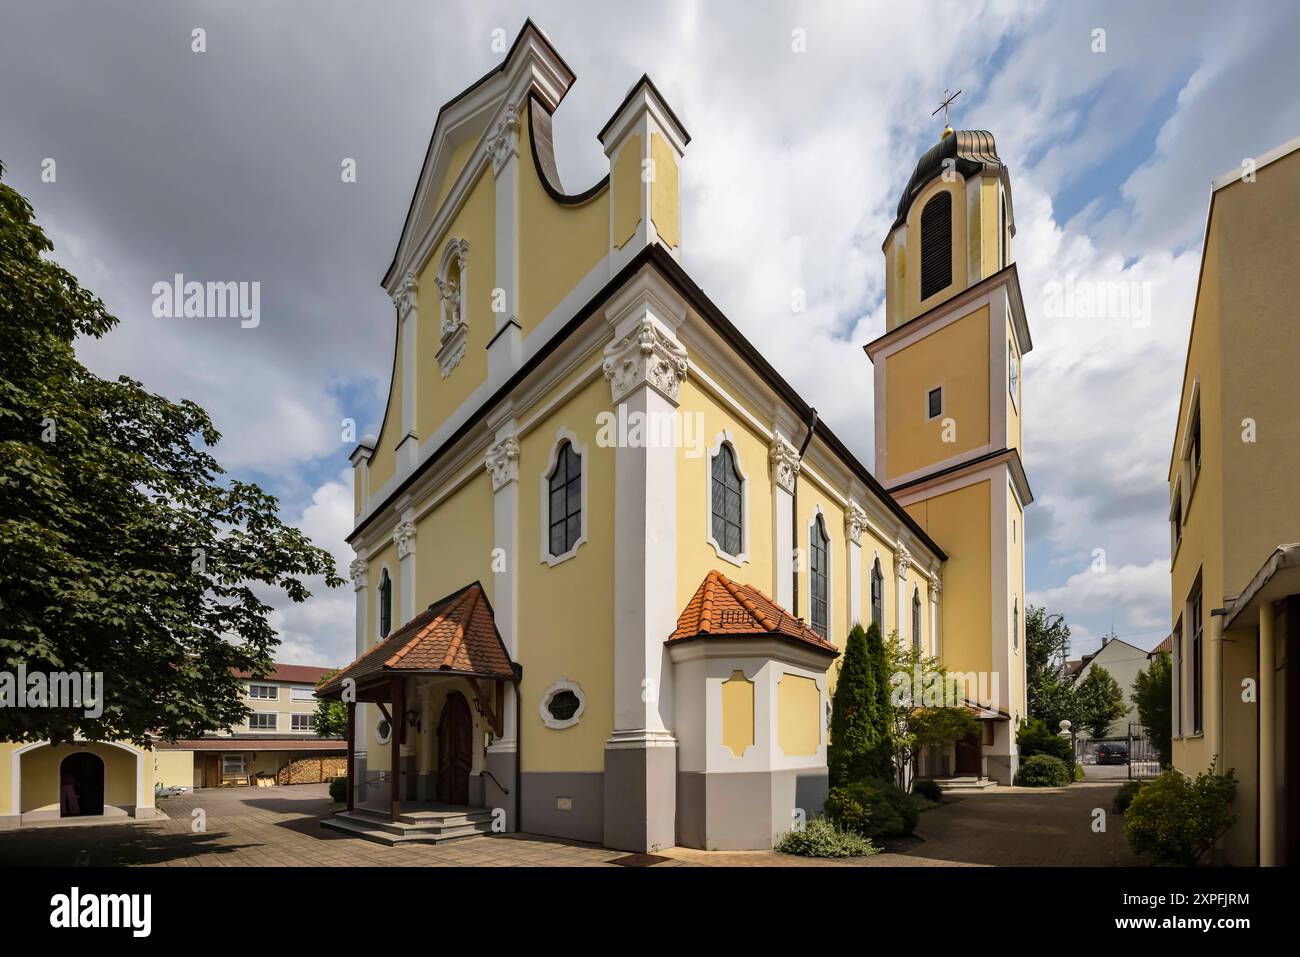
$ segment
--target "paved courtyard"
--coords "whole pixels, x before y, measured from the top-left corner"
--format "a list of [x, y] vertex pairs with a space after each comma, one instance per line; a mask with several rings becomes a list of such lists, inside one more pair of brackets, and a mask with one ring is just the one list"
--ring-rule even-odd
[[[588, 844], [524, 835], [473, 838], [438, 846], [387, 847], [326, 830], [318, 823], [335, 809], [323, 784], [251, 789], [209, 790], [159, 801], [168, 819], [109, 825], [42, 826], [0, 832], [0, 865], [221, 867], [230, 866], [610, 866], [625, 854]], [[1116, 785], [1086, 782], [1060, 790], [1001, 788], [958, 796], [922, 814], [916, 837], [892, 852], [852, 861], [818, 861], [765, 852], [706, 852], [674, 847], [659, 854], [667, 859], [653, 866], [776, 866], [1129, 865], [1137, 863], [1123, 842], [1122, 820], [1108, 813]], [[1092, 831], [1094, 807], [1107, 811], [1106, 833]], [[206, 815], [206, 829], [192, 831], [195, 809]]]

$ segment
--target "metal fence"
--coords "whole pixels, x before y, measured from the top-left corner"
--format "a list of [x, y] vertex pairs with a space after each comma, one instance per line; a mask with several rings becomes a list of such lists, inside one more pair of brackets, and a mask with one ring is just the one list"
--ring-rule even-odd
[[[1075, 738], [1076, 759], [1080, 765], [1124, 765], [1129, 779], [1151, 779], [1160, 775], [1159, 755], [1142, 725], [1134, 723], [1129, 725], [1127, 735], [1097, 739]], [[1123, 745], [1126, 753], [1099, 756], [1098, 752], [1101, 745]]]

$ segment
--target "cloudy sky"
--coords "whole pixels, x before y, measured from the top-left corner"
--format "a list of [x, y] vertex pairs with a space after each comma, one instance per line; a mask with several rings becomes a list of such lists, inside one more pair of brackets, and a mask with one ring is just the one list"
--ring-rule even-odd
[[[0, 155], [7, 182], [29, 197], [61, 260], [123, 320], [109, 338], [82, 346], [83, 359], [102, 375], [131, 374], [159, 392], [199, 401], [222, 429], [221, 462], [279, 495], [285, 514], [346, 565], [352, 481], [340, 421], [377, 428], [391, 370], [394, 310], [378, 283], [391, 258], [438, 107], [498, 62], [493, 32], [512, 38], [531, 14], [579, 76], [555, 120], [560, 174], [572, 192], [598, 179], [607, 164], [594, 135], [641, 72], [649, 72], [693, 135], [683, 169], [684, 262], [699, 283], [868, 464], [873, 462], [871, 366], [859, 347], [884, 331], [882, 241], [911, 168], [942, 127], [930, 114], [946, 89], [960, 89], [953, 125], [992, 130], [1013, 178], [1018, 260], [1035, 349], [1024, 363], [1026, 465], [1037, 499], [1028, 516], [1029, 598], [1068, 615], [1078, 652], [1093, 650], [1108, 629], [1146, 648], [1168, 631], [1167, 470], [1211, 178], [1300, 133], [1300, 7], [1278, 3], [929, 3], [581, 2], [249, 2], [0, 2]], [[352, 592], [320, 590], [309, 604], [278, 609], [282, 660], [326, 665], [351, 659]], [[154, 318], [152, 285], [178, 274], [201, 280], [261, 282], [261, 325]], [[1080, 295], [1134, 290], [1139, 308], [1129, 315], [1085, 315]], [[794, 288], [807, 290], [808, 312], [789, 313]], [[357, 183], [340, 182], [343, 159], [356, 159]], [[206, 53], [191, 51], [193, 29], [206, 31]], [[55, 160], [56, 181], [41, 181], [45, 160]]]

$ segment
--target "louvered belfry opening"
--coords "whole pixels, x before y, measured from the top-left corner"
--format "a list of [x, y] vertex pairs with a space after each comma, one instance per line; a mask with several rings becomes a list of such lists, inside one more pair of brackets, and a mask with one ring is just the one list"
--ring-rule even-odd
[[952, 281], [952, 201], [950, 192], [941, 191], [928, 201], [921, 213], [921, 301], [945, 289]]

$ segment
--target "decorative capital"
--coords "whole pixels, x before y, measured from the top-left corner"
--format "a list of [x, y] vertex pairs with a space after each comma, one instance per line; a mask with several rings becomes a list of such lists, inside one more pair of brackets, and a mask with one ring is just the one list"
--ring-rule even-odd
[[862, 533], [866, 530], [868, 523], [867, 514], [860, 504], [851, 500], [845, 514], [845, 527], [847, 536], [854, 545], [860, 545]]
[[491, 476], [493, 492], [497, 491], [509, 484], [518, 480], [518, 462], [520, 447], [517, 438], [513, 435], [508, 435], [488, 449], [484, 464]]
[[685, 379], [688, 367], [686, 350], [676, 339], [666, 334], [654, 320], [644, 317], [630, 333], [622, 339], [607, 346], [604, 351], [603, 372], [611, 386], [612, 402], [616, 404], [638, 388], [648, 384], [674, 404], [678, 402], [681, 381]]
[[392, 540], [396, 543], [399, 560], [415, 553], [416, 528], [413, 522], [401, 522], [394, 531]]
[[403, 278], [393, 298], [398, 310], [399, 319], [404, 318], [417, 304], [418, 283], [413, 273], [408, 271]]
[[931, 602], [937, 602], [942, 591], [942, 581], [940, 577], [937, 573], [931, 573], [928, 578], [929, 595]]
[[367, 576], [369, 564], [367, 560], [360, 558], [356, 558], [350, 564], [349, 570], [350, 576], [354, 586], [354, 590], [360, 590], [365, 588], [367, 583]]
[[780, 435], [775, 435], [770, 446], [769, 462], [772, 479], [784, 490], [793, 494], [797, 477], [800, 470], [800, 462], [798, 452], [794, 445]]
[[913, 567], [914, 563], [913, 558], [909, 551], [901, 541], [896, 544], [894, 559], [896, 576], [902, 578], [906, 573], [909, 568]]
[[502, 116], [494, 125], [487, 140], [486, 148], [492, 159], [494, 176], [499, 176], [503, 168], [510, 159], [518, 154], [520, 116], [517, 104], [511, 103], [504, 108]]

